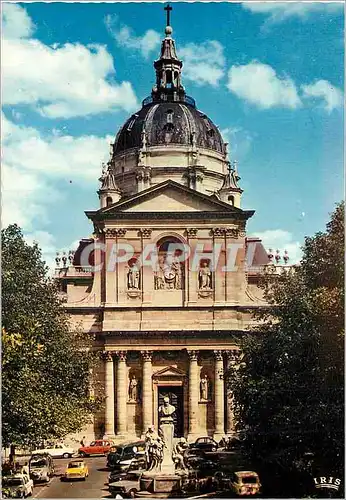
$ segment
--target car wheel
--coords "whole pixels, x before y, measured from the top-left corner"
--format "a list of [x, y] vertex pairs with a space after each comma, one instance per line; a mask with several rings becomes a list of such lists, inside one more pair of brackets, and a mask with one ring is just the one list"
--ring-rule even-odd
[[67, 453], [64, 453], [62, 456], [64, 459], [72, 457], [71, 456], [71, 454]]
[[134, 489], [129, 490], [128, 494], [129, 498], [135, 498], [136, 496], [136, 494], [138, 490], [136, 488], [132, 488]]
[[216, 447], [212, 447], [211, 451], [214, 452], [218, 451], [217, 450], [217, 448]]
[[80, 458], [81, 457], [86, 457], [87, 455], [85, 452], [81, 451], [79, 453]]

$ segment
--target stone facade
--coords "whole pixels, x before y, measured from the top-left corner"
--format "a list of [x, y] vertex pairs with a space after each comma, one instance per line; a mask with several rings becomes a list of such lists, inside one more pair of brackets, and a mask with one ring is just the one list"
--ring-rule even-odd
[[[81, 268], [77, 262], [58, 271], [63, 290], [67, 295], [66, 307], [76, 325], [82, 322], [84, 329], [96, 333], [95, 348], [104, 352], [103, 363], [97, 376], [103, 384], [106, 399], [104, 412], [96, 418], [94, 427], [88, 431], [91, 437], [102, 434], [121, 440], [143, 436], [149, 425], [156, 425], [160, 392], [165, 389], [177, 392], [181, 409], [180, 433], [191, 440], [201, 435], [211, 435], [218, 438], [235, 431], [231, 407], [231, 393], [224, 384], [223, 373], [229, 361], [239, 350], [239, 340], [253, 324], [253, 310], [264, 304], [257, 284], [258, 274], [250, 275], [246, 267], [245, 250], [246, 246], [245, 229], [246, 218], [253, 213], [235, 209], [171, 181], [162, 184], [108, 208], [86, 213], [95, 225], [95, 236], [90, 245], [100, 244], [103, 248], [94, 252], [94, 265], [103, 264], [95, 273]], [[168, 270], [159, 260], [166, 255], [167, 244], [187, 245], [191, 253], [190, 258], [172, 265]], [[112, 258], [115, 245], [130, 245], [134, 253], [110, 269], [107, 264]], [[157, 266], [140, 266], [138, 262], [145, 248], [157, 248]], [[135, 400], [130, 395], [130, 384], [134, 376], [137, 384]], [[212, 262], [216, 246], [220, 247], [218, 264], [214, 269]], [[232, 271], [226, 271], [229, 259], [234, 259], [235, 266]], [[236, 253], [231, 255], [227, 248], [235, 244]], [[154, 207], [157, 211], [162, 219], [154, 218]]]
[[[181, 62], [177, 59], [171, 28], [167, 26], [161, 57], [155, 64], [157, 83], [150, 98], [143, 101], [142, 110], [129, 119], [118, 134], [108, 163], [103, 169], [99, 194], [101, 209], [85, 213], [94, 225], [94, 237], [82, 241], [74, 255], [58, 257], [56, 274], [66, 299], [65, 307], [74, 323], [95, 334], [94, 349], [102, 352], [102, 360], [92, 377], [101, 383], [101, 393], [105, 398], [105, 408], [96, 416], [92, 425], [81, 434], [91, 439], [105, 435], [119, 441], [143, 436], [149, 426], [158, 424], [158, 408], [162, 398], [168, 394], [177, 408], [175, 426], [177, 434], [192, 440], [201, 435], [210, 435], [217, 439], [235, 431], [232, 409], [232, 390], [225, 386], [224, 371], [234, 365], [239, 355], [239, 339], [250, 331], [254, 324], [253, 311], [265, 305], [257, 282], [269, 259], [259, 240], [246, 238], [246, 222], [255, 212], [241, 209], [241, 193], [237, 169], [228, 159], [227, 149], [216, 126], [196, 108], [193, 99], [187, 97], [180, 83]], [[170, 244], [180, 247], [170, 255]], [[170, 73], [172, 67], [176, 68], [174, 75]], [[250, 253], [252, 268], [248, 267]]]

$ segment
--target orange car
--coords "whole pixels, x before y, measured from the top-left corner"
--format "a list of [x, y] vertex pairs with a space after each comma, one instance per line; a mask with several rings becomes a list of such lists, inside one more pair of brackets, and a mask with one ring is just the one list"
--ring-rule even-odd
[[92, 442], [91, 441], [90, 445], [81, 447], [78, 450], [78, 452], [79, 456], [84, 457], [91, 455], [106, 455], [109, 451], [111, 447], [113, 444], [111, 441], [107, 440], [97, 440]]

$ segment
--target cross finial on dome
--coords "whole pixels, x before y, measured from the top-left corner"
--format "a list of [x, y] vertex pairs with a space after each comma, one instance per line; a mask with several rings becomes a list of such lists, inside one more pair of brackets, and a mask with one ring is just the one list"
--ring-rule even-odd
[[167, 15], [167, 19], [166, 26], [170, 26], [170, 13], [172, 10], [172, 6], [171, 8], [170, 4], [166, 4], [168, 5], [163, 9], [165, 10]]

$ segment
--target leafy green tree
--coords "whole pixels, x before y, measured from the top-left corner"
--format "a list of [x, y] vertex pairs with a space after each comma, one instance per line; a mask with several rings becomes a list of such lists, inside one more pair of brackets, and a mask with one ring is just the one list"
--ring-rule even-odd
[[59, 438], [78, 430], [90, 420], [92, 413], [98, 409], [100, 401], [91, 396], [90, 371], [96, 361], [91, 349], [92, 337], [70, 328], [68, 317], [64, 312], [56, 281], [48, 275], [48, 269], [42, 260], [40, 250], [35, 242], [32, 247], [25, 242], [20, 228], [16, 225], [11, 225], [2, 231], [2, 438], [4, 447], [11, 444], [24, 445], [37, 444], [43, 440]]
[[269, 306], [259, 314], [260, 326], [242, 343], [243, 359], [239, 369], [230, 371], [228, 376], [235, 398], [235, 414], [239, 429], [245, 429], [245, 447], [252, 458], [263, 465], [274, 465], [282, 469], [307, 468], [308, 456], [313, 457], [314, 464], [318, 463], [324, 472], [340, 474], [343, 469], [344, 445], [344, 229], [344, 204], [339, 204], [324, 232], [319, 232], [315, 236], [306, 238], [301, 264], [280, 276], [266, 275], [263, 285]]

